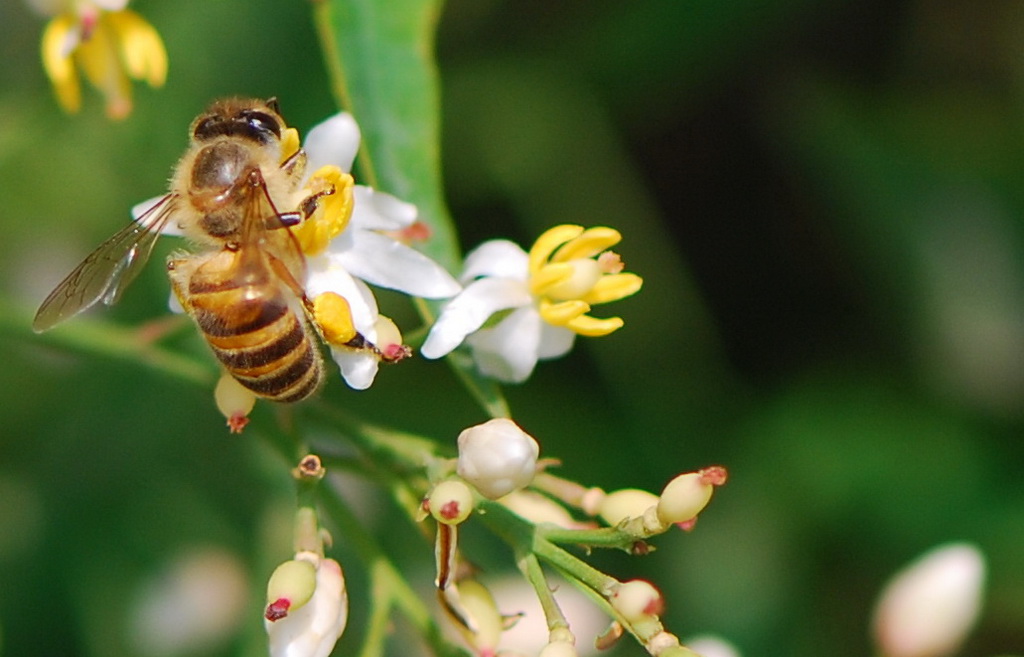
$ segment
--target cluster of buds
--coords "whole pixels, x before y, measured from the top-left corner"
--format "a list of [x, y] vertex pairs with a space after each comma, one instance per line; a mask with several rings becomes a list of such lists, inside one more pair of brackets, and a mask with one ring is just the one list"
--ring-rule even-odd
[[587, 514], [599, 517], [610, 526], [617, 527], [640, 538], [664, 533], [673, 526], [688, 530], [693, 528], [698, 515], [709, 503], [715, 487], [722, 485], [727, 481], [727, 470], [720, 466], [710, 466], [700, 470], [679, 475], [670, 481], [664, 488], [660, 496], [640, 489], [622, 489], [608, 493], [598, 488], [588, 489], [580, 495], [579, 504]]

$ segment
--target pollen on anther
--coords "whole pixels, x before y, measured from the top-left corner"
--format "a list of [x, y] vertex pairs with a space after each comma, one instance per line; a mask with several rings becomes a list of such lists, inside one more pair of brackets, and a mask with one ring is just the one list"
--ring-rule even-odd
[[625, 265], [621, 258], [617, 253], [610, 251], [605, 251], [598, 256], [597, 261], [600, 269], [603, 273], [610, 274], [617, 274], [622, 272]]

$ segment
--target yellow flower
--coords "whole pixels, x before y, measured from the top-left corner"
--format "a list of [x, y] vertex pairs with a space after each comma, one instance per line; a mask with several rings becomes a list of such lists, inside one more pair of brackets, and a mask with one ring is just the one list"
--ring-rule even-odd
[[69, 113], [76, 113], [81, 107], [81, 92], [78, 71], [79, 67], [90, 82], [105, 95], [107, 115], [115, 120], [125, 118], [132, 108], [130, 79], [144, 80], [153, 87], [163, 86], [167, 70], [167, 54], [157, 31], [138, 14], [125, 8], [127, 0], [67, 0], [58, 6], [46, 7], [54, 16], [45, 28], [42, 39], [42, 56], [44, 67], [53, 84], [59, 104]]

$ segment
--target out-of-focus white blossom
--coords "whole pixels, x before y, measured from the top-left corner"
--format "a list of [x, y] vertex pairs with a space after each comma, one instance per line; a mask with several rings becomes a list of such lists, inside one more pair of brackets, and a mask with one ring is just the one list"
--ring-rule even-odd
[[902, 570], [886, 585], [876, 606], [874, 618], [874, 634], [879, 652], [886, 657], [942, 657], [954, 654], [973, 626], [980, 612], [985, 575], [985, 561], [979, 550], [971, 544], [955, 543], [938, 547], [928, 552]]

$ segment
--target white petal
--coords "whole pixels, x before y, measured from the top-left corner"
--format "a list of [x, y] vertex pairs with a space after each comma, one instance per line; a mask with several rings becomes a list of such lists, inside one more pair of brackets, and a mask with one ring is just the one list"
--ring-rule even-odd
[[464, 283], [482, 276], [489, 276], [509, 278], [525, 281], [528, 277], [528, 254], [515, 243], [505, 240], [490, 240], [482, 244], [468, 254], [465, 260], [464, 269], [459, 279]]
[[345, 268], [334, 257], [321, 255], [307, 259], [307, 278], [305, 286], [306, 293], [311, 299], [326, 292], [333, 292], [346, 299], [349, 304], [355, 328], [371, 341], [375, 339], [374, 328], [379, 312], [374, 296], [367, 286], [357, 279], [353, 278]]
[[351, 227], [363, 230], [400, 230], [413, 224], [418, 218], [418, 211], [415, 205], [402, 201], [390, 194], [384, 193], [362, 185], [356, 185], [353, 190], [353, 213], [351, 219]]
[[530, 306], [517, 309], [493, 328], [480, 331], [468, 338], [467, 343], [472, 347], [474, 359], [482, 373], [505, 382], [518, 383], [525, 381], [532, 372], [537, 362], [542, 320], [535, 308]]
[[540, 343], [538, 347], [538, 357], [545, 360], [559, 357], [564, 355], [570, 351], [574, 343], [576, 333], [566, 328], [552, 325], [546, 322], [542, 322], [541, 330]]
[[368, 231], [357, 231], [352, 234], [351, 248], [337, 254], [337, 258], [351, 274], [376, 286], [397, 290], [413, 296], [434, 299], [453, 297], [462, 288], [449, 273], [431, 259], [408, 246], [387, 236]]
[[332, 347], [331, 351], [332, 357], [338, 365], [345, 381], [352, 389], [361, 390], [369, 388], [372, 384], [378, 371], [379, 363], [378, 359], [372, 354]]
[[[150, 219], [155, 219], [159, 214], [147, 214], [163, 201], [169, 197], [166, 193], [158, 196], [148, 199], [135, 205], [131, 208], [131, 215], [134, 221], [138, 221], [143, 218]], [[161, 230], [161, 235], [180, 236], [184, 235], [182, 228], [178, 222], [174, 221], [168, 221]]]
[[343, 112], [335, 115], [315, 126], [308, 132], [303, 146], [307, 154], [307, 173], [311, 174], [322, 166], [335, 165], [348, 172], [357, 153], [360, 142], [360, 133], [357, 123], [351, 115]]
[[509, 279], [493, 278], [485, 278], [473, 282], [449, 303], [445, 307], [432, 328], [420, 351], [423, 356], [431, 359], [440, 358], [455, 349], [470, 334], [478, 330], [491, 315], [500, 310], [532, 304], [532, 297], [521, 282]]

